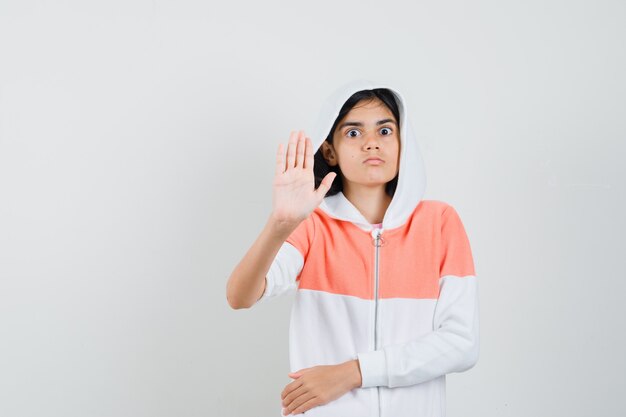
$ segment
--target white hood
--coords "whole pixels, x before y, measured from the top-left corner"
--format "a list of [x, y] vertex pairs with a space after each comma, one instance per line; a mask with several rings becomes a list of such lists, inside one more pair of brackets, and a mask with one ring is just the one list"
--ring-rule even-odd
[[[329, 96], [323, 105], [311, 136], [314, 149], [318, 150], [330, 132], [331, 128], [343, 105], [351, 95], [359, 91], [380, 88], [387, 88], [394, 94], [399, 108], [401, 149], [400, 153], [398, 183], [392, 200], [384, 216], [382, 224], [382, 229], [390, 229], [398, 227], [405, 223], [421, 200], [425, 191], [426, 177], [423, 161], [416, 137], [410, 122], [406, 116], [406, 102], [398, 91], [388, 86], [365, 80], [357, 80], [342, 86]], [[319, 208], [333, 218], [352, 222], [364, 230], [371, 230], [372, 226], [341, 191], [333, 196], [325, 197]]]

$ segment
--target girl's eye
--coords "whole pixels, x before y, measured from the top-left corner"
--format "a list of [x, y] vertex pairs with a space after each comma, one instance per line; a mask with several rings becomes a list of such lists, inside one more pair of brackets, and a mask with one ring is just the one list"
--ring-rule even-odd
[[385, 127], [380, 130], [380, 132], [384, 135], [389, 135], [393, 132], [392, 131], [390, 128], [386, 127]]
[[355, 137], [359, 135], [360, 135], [360, 133], [359, 131], [355, 129], [352, 129], [348, 131], [347, 134], [349, 137]]

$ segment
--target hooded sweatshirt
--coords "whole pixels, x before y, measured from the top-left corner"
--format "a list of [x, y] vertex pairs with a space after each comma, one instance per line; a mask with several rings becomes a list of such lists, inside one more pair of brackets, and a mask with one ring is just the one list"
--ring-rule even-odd
[[406, 103], [400, 93], [392, 88], [367, 81], [355, 81], [341, 87], [327, 99], [311, 137], [314, 149], [318, 150], [328, 134], [345, 101], [356, 91], [387, 87], [394, 95], [399, 107], [400, 123], [400, 149], [398, 185], [380, 226], [370, 224], [342, 192], [324, 198], [320, 205], [295, 229], [279, 250], [268, 271], [265, 291], [258, 303], [295, 291], [289, 329], [290, 372], [319, 365], [333, 365], [358, 359], [363, 384], [335, 400], [297, 415], [325, 417], [445, 417], [445, 377], [448, 373], [465, 371], [476, 363], [479, 355], [479, 328], [477, 284], [470, 244], [459, 215], [452, 206], [442, 201], [422, 199], [426, 182], [424, 166], [417, 140], [407, 116]]

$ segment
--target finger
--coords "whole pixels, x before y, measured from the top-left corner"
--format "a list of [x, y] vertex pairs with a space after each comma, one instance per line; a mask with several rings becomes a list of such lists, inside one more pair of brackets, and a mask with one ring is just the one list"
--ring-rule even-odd
[[333, 182], [337, 175], [337, 173], [333, 172], [329, 172], [324, 178], [316, 191], [320, 200], [323, 199], [326, 194], [330, 188]]
[[314, 396], [308, 400], [304, 403], [292, 411], [292, 414], [296, 414], [303, 413], [321, 404], [321, 403], [317, 397]]
[[310, 391], [301, 390], [303, 391], [297, 391], [298, 395], [291, 400], [286, 403], [285, 407], [288, 412], [294, 413], [298, 408], [303, 406], [306, 402], [315, 397], [315, 395]]
[[298, 137], [296, 155], [296, 161], [295, 166], [299, 168], [303, 168], [304, 166], [305, 152], [305, 145], [306, 145], [304, 133], [301, 131], [298, 132]]
[[312, 169], [314, 165], [314, 154], [313, 145], [311, 139], [308, 137], [306, 137], [305, 155], [305, 159], [303, 168], [308, 169]]
[[295, 409], [298, 405], [302, 404], [305, 400], [301, 400], [296, 403], [294, 403], [298, 398], [311, 392], [307, 390], [302, 386], [297, 389], [293, 391], [282, 400], [282, 406], [291, 410]]
[[299, 370], [298, 371], [289, 373], [288, 375], [301, 375], [305, 372], [311, 369], [312, 368], [303, 368]]
[[295, 165], [295, 160], [297, 140], [297, 133], [293, 130], [290, 135], [289, 141], [287, 149], [287, 161], [286, 170], [288, 170], [294, 167]]
[[278, 149], [276, 157], [276, 165], [275, 174], [281, 174], [284, 172], [285, 168], [285, 159], [284, 148], [283, 143], [280, 143]]
[[284, 389], [281, 394], [281, 399], [283, 399], [292, 391], [296, 389], [302, 385], [302, 381], [298, 380], [295, 380], [287, 385]]

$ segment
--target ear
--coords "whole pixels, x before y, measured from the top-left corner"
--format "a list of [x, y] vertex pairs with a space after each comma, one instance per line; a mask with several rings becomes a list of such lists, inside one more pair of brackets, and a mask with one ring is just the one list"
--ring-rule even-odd
[[322, 144], [322, 155], [330, 167], [331, 166], [336, 166], [338, 163], [335, 151], [333, 145], [324, 140]]

